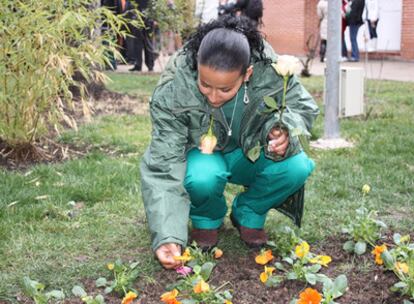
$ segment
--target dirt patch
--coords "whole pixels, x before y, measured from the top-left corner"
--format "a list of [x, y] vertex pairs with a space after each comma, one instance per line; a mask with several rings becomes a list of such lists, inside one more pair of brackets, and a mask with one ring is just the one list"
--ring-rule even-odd
[[[41, 138], [32, 144], [19, 147], [10, 147], [5, 142], [0, 139], [0, 167], [10, 170], [25, 170], [36, 164], [44, 164], [60, 162], [85, 156], [94, 147], [82, 146], [82, 147], [70, 144], [66, 144], [56, 141], [57, 133], [52, 127], [48, 135]], [[89, 121], [95, 117], [114, 114], [143, 115], [148, 115], [148, 97], [138, 97], [112, 92], [99, 87], [90, 89], [91, 99], [87, 102], [91, 111], [91, 116], [89, 117], [83, 114], [81, 105], [75, 107], [78, 111], [68, 111], [67, 114], [73, 117], [78, 126]], [[63, 127], [70, 128], [65, 122], [62, 122]], [[80, 102], [75, 100], [75, 104]]]
[[[332, 278], [344, 273], [348, 279], [348, 291], [335, 302], [346, 304], [393, 304], [402, 303], [404, 299], [408, 299], [388, 290], [397, 280], [393, 273], [384, 271], [382, 267], [375, 265], [372, 256], [369, 252], [359, 258], [342, 251], [342, 245], [345, 240], [337, 237], [332, 237], [319, 244], [311, 244], [312, 252], [326, 254], [334, 258], [328, 268], [324, 267], [322, 272]], [[250, 251], [248, 256], [236, 257], [230, 252], [225, 252], [223, 258], [219, 260], [217, 265], [212, 275], [210, 283], [216, 287], [228, 282], [226, 289], [232, 289], [234, 304], [271, 303], [287, 304], [294, 298], [298, 298], [299, 293], [309, 286], [297, 281], [285, 281], [279, 287], [267, 288], [259, 280], [259, 276], [264, 268], [254, 262], [257, 251]], [[139, 292], [139, 300], [133, 303], [140, 304], [147, 304], [160, 303], [160, 295], [166, 291], [165, 287], [174, 282], [180, 277], [173, 271], [164, 270], [157, 273], [153, 281], [141, 279], [134, 286]], [[82, 280], [86, 291], [90, 294], [97, 294], [94, 279]], [[105, 295], [105, 303], [120, 303], [120, 299], [113, 295]], [[81, 303], [79, 299], [69, 298], [64, 303]], [[26, 297], [19, 297], [22, 303], [32, 303]], [[391, 242], [391, 233], [384, 241]], [[224, 233], [236, 233], [232, 228]], [[322, 290], [321, 285], [315, 285], [318, 290]]]

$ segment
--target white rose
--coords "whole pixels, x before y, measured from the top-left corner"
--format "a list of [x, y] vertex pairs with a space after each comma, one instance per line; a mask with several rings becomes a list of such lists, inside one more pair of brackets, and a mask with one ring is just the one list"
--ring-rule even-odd
[[298, 58], [294, 56], [288, 55], [282, 55], [278, 57], [277, 62], [272, 64], [277, 73], [284, 77], [287, 76], [293, 75], [298, 73], [300, 68], [300, 63]]

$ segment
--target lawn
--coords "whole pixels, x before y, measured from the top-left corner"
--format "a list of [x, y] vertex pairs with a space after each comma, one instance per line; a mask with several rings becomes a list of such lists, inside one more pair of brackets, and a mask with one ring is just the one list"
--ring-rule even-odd
[[[147, 293], [147, 303], [158, 303], [157, 298], [174, 278], [173, 274], [162, 270], [149, 249], [150, 243], [140, 190], [139, 161], [150, 139], [151, 122], [148, 116], [109, 115], [96, 117], [92, 123], [82, 125], [78, 133], [67, 131], [58, 139], [63, 143], [81, 147], [86, 145], [91, 148], [85, 157], [57, 164], [37, 165], [23, 171], [0, 170], [0, 301], [22, 302], [21, 283], [24, 275], [41, 282], [51, 289], [62, 289], [70, 298], [70, 290], [76, 283], [91, 288], [91, 282], [101, 276], [109, 276], [105, 265], [118, 258], [139, 263], [139, 278], [135, 287], [143, 294]], [[389, 231], [412, 234], [414, 211], [414, 138], [413, 134], [414, 100], [414, 83], [387, 81], [367, 81], [365, 98], [370, 113], [365, 117], [341, 119], [341, 136], [355, 143], [355, 148], [329, 151], [312, 150], [311, 155], [317, 166], [306, 185], [304, 218], [301, 230], [296, 232], [313, 246], [338, 253], [343, 261], [338, 267], [351, 276], [355, 271], [365, 278], [377, 271], [370, 254], [363, 255], [363, 265], [357, 266], [354, 258], [340, 252], [341, 227], [355, 216], [355, 210], [363, 204], [366, 208], [377, 210], [381, 220], [387, 223]], [[219, 244], [225, 254], [227, 269], [219, 268], [224, 273], [231, 271], [233, 276], [256, 290], [250, 296], [260, 304], [279, 294], [256, 283], [260, 270], [247, 261], [253, 254], [240, 241], [236, 232], [227, 219]], [[158, 80], [157, 75], [143, 77], [110, 73], [113, 82], [108, 85], [108, 89], [146, 99]], [[301, 80], [317, 100], [323, 112], [322, 99], [323, 80], [320, 76]], [[292, 224], [279, 213], [271, 211], [266, 223], [266, 229]], [[372, 291], [380, 303], [396, 303], [392, 294], [381, 292], [390, 286], [380, 286]], [[235, 293], [234, 303], [248, 303], [249, 292], [245, 292], [237, 298], [238, 282], [232, 282]], [[323, 115], [317, 119], [312, 138], [323, 137]], [[283, 297], [289, 297], [305, 286], [285, 285], [289, 290]], [[238, 188], [229, 185], [225, 196], [231, 200]], [[361, 188], [365, 183], [371, 186], [370, 194], [362, 198]], [[257, 293], [263, 294], [263, 300], [257, 300]], [[240, 276], [233, 274], [241, 270]], [[221, 282], [219, 276], [214, 279]]]

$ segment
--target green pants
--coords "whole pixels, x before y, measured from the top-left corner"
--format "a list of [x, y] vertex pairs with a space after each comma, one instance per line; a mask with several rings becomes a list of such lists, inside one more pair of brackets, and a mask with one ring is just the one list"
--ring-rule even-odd
[[241, 149], [237, 149], [229, 153], [216, 152], [212, 154], [203, 154], [197, 149], [192, 149], [187, 156], [187, 170], [184, 185], [190, 197], [191, 202], [190, 217], [194, 228], [203, 229], [216, 229], [220, 227], [227, 212], [226, 202], [223, 193], [227, 182], [239, 185], [247, 186], [247, 190], [237, 195], [232, 204], [232, 213], [239, 224], [246, 227], [259, 229], [263, 228], [268, 211], [282, 203], [302, 186], [314, 168], [314, 162], [303, 152], [279, 162], [265, 158], [263, 152], [254, 164], [244, 156]]

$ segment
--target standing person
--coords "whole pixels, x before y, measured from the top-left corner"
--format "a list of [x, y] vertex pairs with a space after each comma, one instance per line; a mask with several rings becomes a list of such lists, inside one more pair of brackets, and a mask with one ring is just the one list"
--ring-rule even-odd
[[218, 14], [219, 0], [196, 0], [196, 3], [195, 16], [200, 20], [200, 24], [204, 24], [218, 18]]
[[319, 0], [318, 4], [317, 5], [317, 14], [319, 18], [320, 36], [320, 62], [324, 62], [327, 46], [327, 32], [328, 22], [327, 17], [328, 19], [328, 0]]
[[[161, 264], [167, 269], [176, 268], [182, 264], [173, 257], [179, 255], [187, 242], [188, 219], [192, 221], [191, 239], [204, 249], [212, 248], [218, 243], [218, 229], [222, 224], [227, 211], [224, 189], [227, 182], [245, 186], [247, 190], [238, 194], [232, 203], [230, 219], [238, 229], [241, 239], [250, 247], [260, 247], [266, 243], [267, 237], [263, 228], [268, 211], [280, 205], [291, 195], [301, 188], [314, 168], [314, 162], [303, 152], [297, 137], [291, 133], [298, 129], [308, 133], [319, 111], [311, 96], [303, 87], [296, 76], [290, 77], [286, 97], [286, 106], [282, 129], [278, 128], [279, 115], [265, 114], [264, 96], [271, 96], [280, 101], [283, 93], [283, 77], [276, 73], [271, 62], [278, 59], [272, 50], [264, 50], [263, 38], [248, 18], [227, 15], [200, 27], [190, 38], [182, 51], [178, 51], [170, 60], [151, 98], [150, 107], [152, 122], [152, 140], [144, 155], [140, 165], [142, 194], [152, 240], [152, 248]], [[217, 144], [215, 151], [207, 151], [207, 143], [214, 144], [214, 138], [208, 137], [209, 142], [205, 142], [207, 130], [212, 130], [216, 136]], [[262, 147], [258, 160], [252, 162], [247, 155], [259, 142]], [[272, 54], [271, 59], [264, 54]]]
[[349, 14], [347, 17], [347, 21], [350, 31], [351, 48], [352, 50], [350, 61], [354, 62], [358, 62], [360, 58], [359, 55], [359, 48], [357, 40], [358, 32], [360, 27], [363, 23], [362, 17], [365, 5], [365, 0], [352, 0], [351, 5], [351, 9]]
[[[144, 23], [144, 27], [138, 28], [132, 26], [132, 48], [131, 52], [134, 60], [134, 66], [129, 71], [142, 71], [142, 65], [143, 59], [142, 57], [144, 51], [145, 59], [145, 64], [149, 71], [153, 71], [154, 66], [155, 54], [151, 36], [153, 32], [154, 28], [154, 21], [148, 18], [147, 19], [144, 14], [143, 19]], [[150, 0], [135, 0], [138, 9], [142, 14], [147, 8]], [[136, 15], [131, 17], [136, 18]]]
[[366, 13], [366, 18], [368, 25], [369, 32], [370, 38], [368, 45], [368, 51], [371, 52], [376, 51], [377, 47], [377, 40], [378, 36], [377, 33], [377, 29], [379, 18], [379, 4], [378, 0], [366, 0], [366, 7], [365, 5]]
[[343, 31], [341, 31], [342, 57], [342, 61], [348, 60], [348, 54], [347, 47], [345, 39], [345, 33], [347, 25], [347, 15], [349, 14], [350, 10], [350, 2], [349, 4], [347, 0], [342, 0], [341, 21], [342, 21], [341, 30]]

